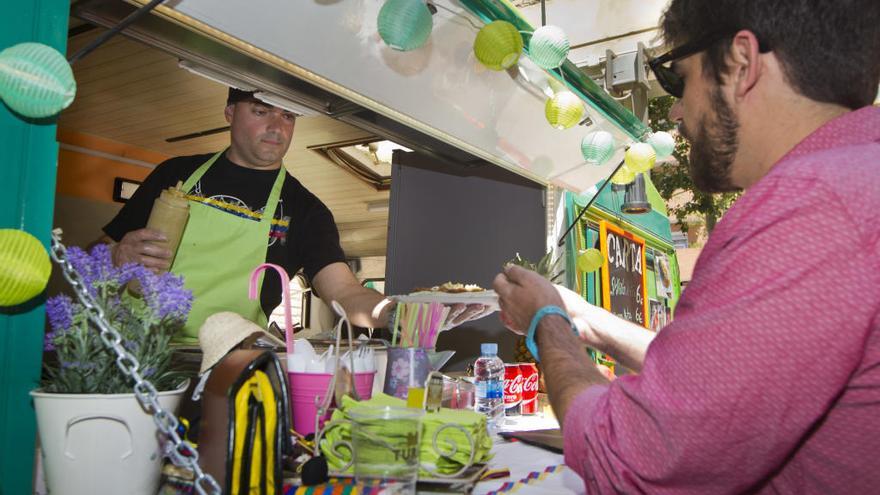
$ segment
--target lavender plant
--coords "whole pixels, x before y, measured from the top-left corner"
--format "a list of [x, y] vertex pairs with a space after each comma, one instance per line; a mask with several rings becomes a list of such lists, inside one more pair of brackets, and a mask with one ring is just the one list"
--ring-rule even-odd
[[[107, 320], [121, 334], [123, 345], [140, 363], [139, 372], [160, 391], [175, 389], [182, 383], [182, 377], [171, 369], [171, 339], [182, 327], [191, 308], [192, 293], [184, 288], [182, 278], [169, 273], [158, 275], [138, 264], [130, 263], [119, 267], [113, 266], [109, 246], [99, 243], [89, 252], [73, 246], [67, 250], [68, 257], [75, 270], [82, 276], [85, 287], [103, 309]], [[44, 367], [42, 385], [45, 391], [53, 393], [94, 394], [130, 393], [133, 385], [115, 364], [115, 355], [100, 339], [99, 331], [90, 320], [85, 308], [67, 295], [61, 294], [47, 300], [46, 307], [51, 330], [45, 336], [46, 351], [55, 351], [56, 359], [47, 361]], [[131, 281], [138, 281], [140, 296], [126, 288]]]

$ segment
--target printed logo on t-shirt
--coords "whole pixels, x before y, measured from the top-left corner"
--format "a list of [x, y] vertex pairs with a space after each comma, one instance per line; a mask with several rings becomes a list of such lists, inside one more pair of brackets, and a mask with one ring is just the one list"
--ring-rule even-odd
[[[219, 194], [206, 197], [201, 193], [201, 181], [199, 181], [187, 198], [239, 217], [258, 222], [262, 217], [265, 205], [258, 210], [251, 209], [241, 198], [230, 195]], [[272, 246], [278, 241], [282, 246], [286, 245], [286, 239], [290, 221], [290, 216], [284, 215], [283, 199], [279, 198], [275, 214], [270, 227], [268, 246]]]

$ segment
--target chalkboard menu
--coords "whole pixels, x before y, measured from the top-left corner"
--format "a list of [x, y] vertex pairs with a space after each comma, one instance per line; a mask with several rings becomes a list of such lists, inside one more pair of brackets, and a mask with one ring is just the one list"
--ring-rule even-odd
[[600, 249], [605, 259], [602, 269], [603, 306], [612, 313], [637, 324], [648, 327], [648, 304], [646, 288], [646, 264], [645, 241], [631, 233], [625, 231], [612, 224], [602, 221], [600, 225]]

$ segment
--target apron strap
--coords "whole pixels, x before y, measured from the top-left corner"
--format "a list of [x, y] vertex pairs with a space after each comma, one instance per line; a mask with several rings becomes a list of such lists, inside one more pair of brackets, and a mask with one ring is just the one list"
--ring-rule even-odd
[[188, 194], [191, 190], [204, 174], [213, 164], [225, 151], [224, 150], [217, 153], [211, 158], [199, 167], [186, 181], [183, 186], [183, 190]]

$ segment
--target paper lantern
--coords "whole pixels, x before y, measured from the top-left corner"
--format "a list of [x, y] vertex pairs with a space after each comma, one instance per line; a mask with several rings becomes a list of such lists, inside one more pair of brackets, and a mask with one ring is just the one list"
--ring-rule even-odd
[[648, 171], [653, 167], [656, 161], [656, 153], [651, 145], [646, 143], [635, 143], [627, 150], [624, 157], [626, 166], [632, 171], [636, 173], [640, 173]]
[[590, 248], [589, 249], [581, 250], [577, 258], [577, 266], [579, 270], [585, 273], [593, 272], [601, 268], [604, 263], [604, 257], [599, 249]]
[[379, 12], [377, 23], [380, 36], [387, 45], [396, 50], [407, 51], [419, 48], [426, 42], [431, 33], [433, 21], [431, 13], [426, 4], [423, 0], [387, 0]]
[[504, 70], [514, 65], [519, 58], [523, 48], [522, 36], [514, 25], [505, 21], [498, 20], [490, 23], [481, 28], [476, 37], [474, 44], [474, 52], [477, 59], [487, 68], [498, 71]]
[[24, 231], [12, 229], [0, 229], [0, 306], [10, 306], [24, 303], [41, 293], [45, 288], [51, 272], [51, 265], [47, 251], [41, 243], [32, 235]]
[[566, 60], [570, 47], [569, 42], [565, 33], [561, 28], [554, 26], [544, 26], [534, 31], [529, 42], [529, 56], [536, 64], [545, 69], [554, 69], [558, 67]]
[[634, 181], [636, 174], [631, 170], [624, 164], [610, 179], [613, 184], [622, 185], [628, 184]]
[[27, 42], [15, 45], [0, 52], [0, 96], [11, 109], [20, 114], [32, 118], [42, 118], [54, 115], [69, 106], [75, 97], [76, 85], [71, 68], [63, 55], [53, 48], [39, 43]]
[[584, 136], [581, 142], [581, 149], [584, 160], [595, 165], [601, 165], [607, 161], [614, 153], [614, 138], [608, 131], [593, 131]]
[[558, 129], [568, 129], [579, 123], [583, 118], [585, 112], [582, 100], [573, 93], [569, 91], [562, 91], [557, 93], [552, 97], [548, 99], [545, 105], [545, 116], [548, 122], [554, 127]]
[[647, 141], [647, 143], [653, 147], [658, 159], [662, 159], [671, 156], [675, 148], [675, 141], [673, 137], [670, 133], [664, 131], [660, 131], [651, 134]]

